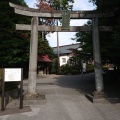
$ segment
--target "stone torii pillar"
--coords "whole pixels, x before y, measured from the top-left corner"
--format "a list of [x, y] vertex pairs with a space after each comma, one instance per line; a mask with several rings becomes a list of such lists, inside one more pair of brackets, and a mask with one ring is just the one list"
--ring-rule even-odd
[[30, 51], [29, 66], [29, 77], [28, 81], [29, 79], [28, 86], [28, 90], [26, 95], [24, 96], [27, 98], [35, 98], [39, 95], [36, 93], [36, 86], [37, 72], [37, 56], [38, 42], [38, 17], [36, 17], [34, 16], [31, 21], [31, 32], [30, 47]]
[[104, 88], [103, 81], [102, 70], [101, 59], [100, 46], [99, 33], [98, 18], [93, 18], [92, 22], [93, 24], [93, 47], [94, 61], [94, 65], [95, 75], [95, 79], [96, 91], [93, 93], [95, 97], [103, 97], [104, 93], [103, 94]]

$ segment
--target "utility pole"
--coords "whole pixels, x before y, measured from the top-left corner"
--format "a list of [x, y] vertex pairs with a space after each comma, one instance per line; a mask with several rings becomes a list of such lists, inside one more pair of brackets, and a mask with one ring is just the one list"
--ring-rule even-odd
[[44, 32], [42, 30], [42, 39], [44, 42]]
[[[57, 31], [57, 73], [61, 72], [60, 71], [60, 66], [59, 55], [60, 57], [59, 52], [59, 33]], [[57, 27], [58, 25], [58, 19], [57, 21]]]

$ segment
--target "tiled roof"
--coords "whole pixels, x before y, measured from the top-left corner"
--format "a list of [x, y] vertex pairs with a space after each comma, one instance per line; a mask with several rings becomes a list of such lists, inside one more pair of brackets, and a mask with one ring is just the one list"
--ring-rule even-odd
[[38, 55], [37, 59], [39, 60], [37, 61], [46, 62], [52, 62], [49, 58], [47, 54], [45, 55], [41, 55], [43, 56]]
[[[80, 45], [78, 42], [77, 44], [73, 44], [61, 46], [59, 46], [59, 54], [64, 54], [71, 53], [71, 50], [69, 49], [77, 49], [81, 46]], [[53, 50], [54, 54], [57, 54], [57, 47], [53, 47]]]

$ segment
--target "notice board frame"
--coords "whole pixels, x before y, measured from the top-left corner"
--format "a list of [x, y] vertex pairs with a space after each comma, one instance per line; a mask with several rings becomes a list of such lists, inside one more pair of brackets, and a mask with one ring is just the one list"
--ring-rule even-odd
[[[19, 81], [20, 83], [20, 109], [24, 108], [23, 107], [23, 68], [3, 68], [2, 82], [2, 90], [1, 103], [1, 111], [4, 111], [5, 109], [4, 103], [5, 89], [5, 82], [12, 82], [10, 81], [12, 80], [8, 81], [9, 80], [5, 81], [5, 74], [6, 76], [5, 72], [11, 72], [8, 74], [12, 74], [12, 77], [15, 78], [14, 76], [17, 70], [17, 72], [20, 72], [21, 76], [20, 74], [21, 78], [22, 79], [11, 81], [14, 82]], [[15, 73], [13, 75], [11, 71], [14, 71]]]

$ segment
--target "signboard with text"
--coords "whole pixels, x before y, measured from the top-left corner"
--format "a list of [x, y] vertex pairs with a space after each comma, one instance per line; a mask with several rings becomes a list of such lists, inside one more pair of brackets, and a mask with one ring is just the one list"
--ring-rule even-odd
[[4, 68], [3, 71], [2, 88], [2, 92], [1, 103], [1, 111], [4, 111], [6, 106], [5, 105], [5, 98], [4, 100], [5, 94], [5, 82], [13, 82], [20, 81], [20, 109], [24, 108], [23, 107], [23, 68]]
[[5, 68], [4, 75], [4, 80], [5, 82], [14, 81], [21, 81], [21, 68]]

